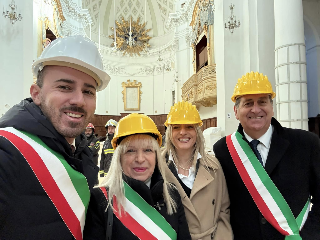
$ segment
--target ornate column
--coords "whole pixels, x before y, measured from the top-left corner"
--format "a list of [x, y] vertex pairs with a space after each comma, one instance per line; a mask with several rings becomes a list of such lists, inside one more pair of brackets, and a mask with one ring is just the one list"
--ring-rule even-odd
[[275, 76], [276, 88], [277, 118], [282, 125], [286, 127], [308, 130], [308, 115], [306, 65], [306, 60], [304, 34], [303, 11], [302, 0], [274, 0], [275, 35]]

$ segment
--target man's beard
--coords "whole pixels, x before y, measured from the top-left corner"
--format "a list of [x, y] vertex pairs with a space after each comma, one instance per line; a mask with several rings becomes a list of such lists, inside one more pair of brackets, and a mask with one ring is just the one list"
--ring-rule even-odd
[[108, 133], [107, 136], [108, 134], [108, 139], [112, 140], [114, 136], [114, 133]]
[[[47, 106], [43, 98], [41, 98], [41, 105], [39, 106], [45, 116], [47, 117], [54, 127], [59, 134], [66, 138], [74, 138], [80, 135], [86, 127], [90, 121], [91, 117], [88, 116], [86, 111], [83, 108], [72, 106], [60, 108], [57, 113], [55, 108], [51, 106]], [[64, 127], [61, 120], [62, 118], [62, 114], [67, 110], [78, 112], [83, 114], [84, 121], [82, 123], [68, 122], [66, 123]]]
[[93, 134], [94, 133], [92, 133], [90, 134], [85, 134], [88, 140]]

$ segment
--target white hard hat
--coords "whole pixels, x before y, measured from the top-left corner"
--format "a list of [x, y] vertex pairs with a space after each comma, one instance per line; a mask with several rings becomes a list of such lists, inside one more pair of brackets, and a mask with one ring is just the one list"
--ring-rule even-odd
[[112, 119], [111, 119], [106, 123], [105, 127], [107, 128], [108, 126], [112, 126], [117, 127], [118, 122]]
[[98, 50], [95, 44], [89, 39], [79, 35], [75, 36], [71, 36], [63, 38], [59, 38], [55, 40], [46, 48], [44, 50], [38, 59], [33, 63], [32, 68], [33, 74], [36, 78], [39, 70], [40, 72], [44, 66], [51, 65], [65, 66], [73, 68], [83, 72], [93, 77], [96, 81], [98, 85], [97, 90], [98, 92], [106, 88], [110, 80], [110, 76], [104, 71], [103, 66], [102, 59]]

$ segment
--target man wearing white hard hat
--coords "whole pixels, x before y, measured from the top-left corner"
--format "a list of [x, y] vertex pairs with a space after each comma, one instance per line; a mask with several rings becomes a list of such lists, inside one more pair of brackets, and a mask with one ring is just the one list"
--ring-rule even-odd
[[[220, 162], [224, 172], [230, 197], [230, 220], [235, 240], [311, 240], [320, 239], [320, 144], [319, 137], [312, 133], [302, 130], [283, 127], [273, 116], [273, 99], [276, 95], [268, 78], [261, 73], [250, 72], [239, 78], [234, 90], [231, 100], [235, 103], [234, 108], [235, 116], [240, 122], [237, 131], [217, 141], [213, 148], [216, 156]], [[310, 210], [310, 201], [313, 205]]]
[[89, 191], [93, 186], [97, 178], [98, 168], [91, 160], [92, 156], [88, 147], [82, 148], [75, 146], [75, 137], [81, 135], [81, 139], [85, 139], [83, 132], [94, 114], [96, 106], [96, 92], [104, 89], [107, 85], [110, 78], [103, 68], [102, 60], [97, 48], [93, 42], [81, 36], [73, 36], [54, 40], [43, 52], [32, 66], [33, 73], [38, 79], [30, 88], [31, 97], [24, 100], [10, 109], [0, 120], [0, 239], [33, 239], [42, 240], [57, 239], [61, 240], [82, 239], [86, 211], [90, 198]]
[[112, 119], [109, 119], [106, 124], [105, 126], [106, 130], [106, 139], [103, 145], [100, 162], [100, 177], [104, 177], [105, 175], [109, 170], [111, 163], [114, 151], [111, 142], [114, 136], [115, 130], [117, 126], [118, 122]]

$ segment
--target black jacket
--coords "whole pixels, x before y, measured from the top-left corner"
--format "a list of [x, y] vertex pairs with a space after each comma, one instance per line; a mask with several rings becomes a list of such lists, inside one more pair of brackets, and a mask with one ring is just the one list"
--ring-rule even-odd
[[[21, 154], [9, 141], [0, 136], [0, 240], [29, 240], [47, 240], [54, 239], [65, 240], [74, 239], [51, 201], [43, 189], [32, 170]], [[61, 154], [72, 167], [86, 176], [88, 182], [89, 188], [92, 188], [96, 180], [98, 170], [91, 160], [91, 152], [87, 147], [83, 148], [79, 146], [87, 143], [86, 141], [77, 147], [75, 154], [78, 158], [73, 157], [70, 146], [64, 137], [57, 132], [53, 126], [42, 113], [39, 107], [34, 104], [31, 99], [27, 99], [10, 109], [0, 120], [0, 128], [13, 127], [19, 130], [25, 131], [38, 136], [45, 144], [53, 150]]]
[[96, 137], [93, 132], [91, 136], [88, 139], [87, 137], [88, 145], [89, 149], [92, 151], [93, 159], [92, 159], [95, 165], [99, 164], [98, 163], [98, 159], [99, 155], [98, 153], [100, 149], [100, 142]]
[[[124, 179], [132, 189], [136, 191], [143, 199], [157, 210], [167, 221], [177, 233], [177, 240], [191, 240], [187, 224], [183, 207], [180, 196], [177, 190], [172, 190], [171, 193], [173, 198], [177, 204], [177, 212], [172, 215], [168, 215], [166, 205], [163, 198], [163, 179], [156, 167], [152, 177], [150, 190], [145, 183], [125, 176]], [[84, 233], [84, 240], [106, 240], [106, 223], [108, 219], [108, 212], [106, 210], [108, 202], [99, 187], [92, 190], [92, 194], [89, 205]], [[138, 238], [134, 235], [119, 221], [115, 215], [113, 217], [112, 240], [138, 240]], [[160, 208], [156, 207], [159, 203]]]
[[[107, 134], [106, 139], [103, 146], [101, 154], [100, 166], [100, 170], [102, 170], [106, 173], [108, 172], [111, 164], [111, 162], [113, 155], [113, 148], [111, 143], [111, 139], [112, 141], [114, 135], [113, 134], [111, 135]], [[109, 152], [111, 151], [112, 153]]]
[[[316, 240], [320, 239], [320, 142], [318, 137], [314, 134], [303, 130], [284, 128], [273, 118], [271, 122], [274, 128], [269, 151], [265, 167], [266, 171], [287, 202], [295, 217], [297, 217], [308, 199], [310, 194], [312, 198], [313, 207], [301, 232], [301, 236], [303, 240]], [[234, 240], [246, 240], [250, 239], [259, 240], [282, 240], [286, 237], [282, 235], [266, 221], [258, 209], [240, 177], [231, 157], [226, 144], [226, 138], [224, 137], [215, 144], [213, 149], [223, 169], [228, 187], [230, 200], [231, 225], [234, 230]], [[238, 130], [243, 136], [243, 129], [240, 123]]]

